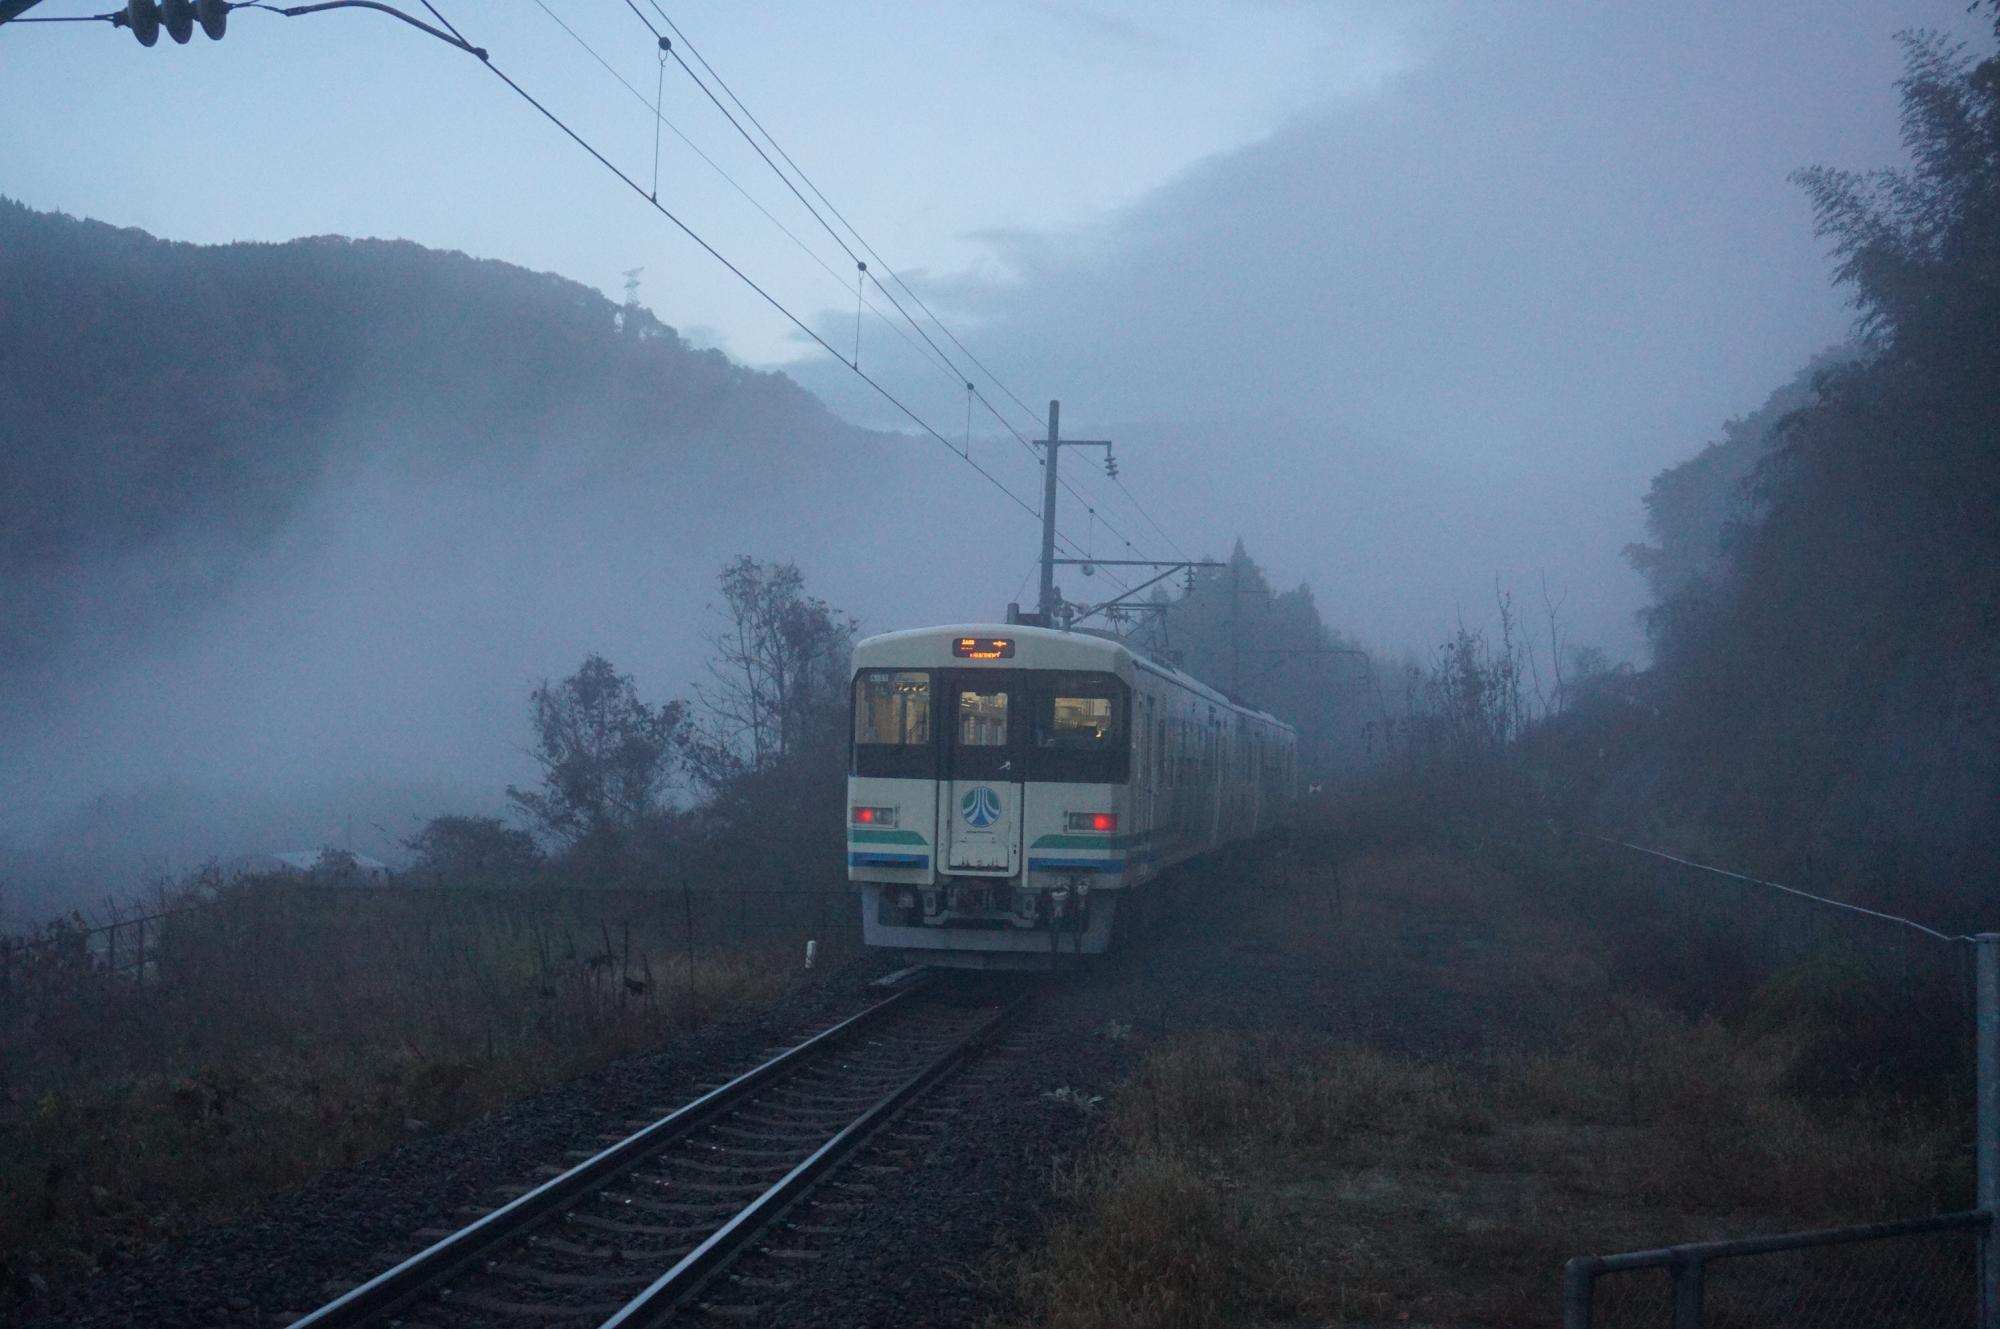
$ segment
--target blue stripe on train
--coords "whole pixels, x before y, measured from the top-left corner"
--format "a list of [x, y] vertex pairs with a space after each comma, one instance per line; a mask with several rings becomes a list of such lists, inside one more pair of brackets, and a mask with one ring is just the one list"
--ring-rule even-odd
[[851, 866], [887, 866], [911, 868], [928, 868], [930, 861], [929, 855], [875, 851], [849, 851], [847, 863]]
[[1028, 868], [1034, 871], [1061, 870], [1087, 870], [1112, 873], [1124, 871], [1126, 860], [1122, 858], [1063, 858], [1029, 857]]

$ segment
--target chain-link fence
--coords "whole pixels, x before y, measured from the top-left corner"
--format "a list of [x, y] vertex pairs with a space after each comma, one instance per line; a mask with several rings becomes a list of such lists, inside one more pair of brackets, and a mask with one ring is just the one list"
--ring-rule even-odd
[[1776, 1329], [1974, 1329], [1982, 1323], [1979, 1272], [1989, 1237], [1990, 1216], [1975, 1212], [1786, 1235], [1700, 1243], [1618, 1255], [1576, 1257], [1565, 1268], [1564, 1329]]
[[2000, 1198], [2000, 937], [1954, 935], [1889, 913], [1622, 841], [1583, 835], [1606, 853], [1606, 887], [1689, 953], [1731, 959], [1753, 983], [1811, 966], [1840, 971], [1836, 979], [1896, 1015], [1903, 1043], [1918, 1034], [1960, 1050], [1969, 1024], [1977, 1051], [1975, 1120], [1980, 1207], [1973, 1211], [1842, 1228], [1698, 1243], [1605, 1256], [1578, 1256], [1565, 1266], [1565, 1329], [1693, 1329], [1702, 1325], [1744, 1329], [1943, 1329], [1954, 1326], [2000, 1329], [2000, 1306], [1988, 1288], [2000, 1267], [1990, 1247], [1992, 1218]]
[[538, 970], [580, 966], [612, 977], [617, 987], [646, 991], [717, 957], [788, 953], [803, 965], [808, 948], [837, 953], [859, 944], [859, 903], [845, 884], [740, 890], [677, 885], [646, 889], [533, 888], [501, 889], [368, 882], [343, 884], [275, 876], [227, 886], [185, 905], [94, 925], [75, 915], [20, 938], [0, 938], [0, 1043], [11, 1019], [30, 1019], [51, 1009], [89, 1006], [78, 997], [160, 982], [220, 964], [240, 974], [268, 964], [291, 965], [300, 953], [334, 950], [359, 972], [371, 968], [363, 950], [407, 956], [407, 968], [435, 974], [510, 950], [526, 952]]

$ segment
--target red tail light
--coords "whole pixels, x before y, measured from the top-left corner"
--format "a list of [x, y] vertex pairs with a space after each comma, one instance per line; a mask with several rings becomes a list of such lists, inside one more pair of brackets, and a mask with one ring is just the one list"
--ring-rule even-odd
[[1115, 814], [1108, 813], [1070, 812], [1066, 816], [1067, 829], [1072, 831], [1115, 832], [1117, 828], [1117, 818]]
[[858, 807], [853, 810], [853, 819], [856, 823], [865, 824], [872, 823], [874, 819], [874, 809], [869, 807]]
[[886, 827], [894, 827], [896, 823], [896, 809], [892, 807], [870, 806], [856, 806], [851, 808], [851, 823], [858, 825], [868, 825]]

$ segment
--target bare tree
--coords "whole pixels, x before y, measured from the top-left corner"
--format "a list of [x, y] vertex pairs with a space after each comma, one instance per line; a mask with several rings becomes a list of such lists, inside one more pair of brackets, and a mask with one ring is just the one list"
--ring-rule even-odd
[[741, 770], [759, 770], [800, 750], [839, 713], [847, 677], [847, 654], [859, 623], [841, 616], [825, 600], [805, 594], [802, 575], [793, 562], [766, 564], [745, 555], [726, 565], [719, 577], [722, 625], [707, 638], [715, 653], [709, 664], [711, 683], [695, 690], [709, 716], [705, 732], [690, 745], [690, 760], [699, 775], [712, 785]]
[[603, 834], [628, 830], [663, 806], [665, 792], [686, 728], [686, 704], [677, 700], [653, 707], [640, 700], [631, 676], [619, 674], [605, 658], [592, 654], [572, 676], [552, 685], [546, 679], [531, 692], [531, 721], [538, 740], [532, 754], [542, 769], [541, 788], [527, 791], [508, 786], [507, 797], [541, 829], [570, 845]]

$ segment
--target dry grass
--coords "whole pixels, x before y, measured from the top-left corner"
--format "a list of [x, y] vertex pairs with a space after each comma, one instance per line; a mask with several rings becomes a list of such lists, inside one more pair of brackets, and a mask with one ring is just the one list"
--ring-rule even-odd
[[[35, 1274], [56, 1289], [101, 1263], [331, 1168], [354, 1163], [413, 1133], [456, 1123], [525, 1093], [647, 1047], [726, 1008], [769, 999], [805, 981], [799, 948], [705, 944], [690, 970], [681, 934], [616, 918], [607, 899], [584, 893], [502, 896], [475, 892], [363, 895], [244, 887], [223, 892], [211, 907], [173, 919], [143, 985], [80, 961], [16, 968], [0, 1026], [0, 1251], [6, 1251], [0, 1305]], [[838, 963], [844, 942], [822, 941], [823, 963]]]
[[1137, 1076], [1114, 1100], [1098, 1150], [1062, 1186], [1067, 1203], [1039, 1248], [1010, 1260], [1016, 1322], [1086, 1329], [1245, 1323], [1520, 1324], [1556, 1321], [1561, 1264], [1570, 1254], [1936, 1211], [1963, 1182], [1961, 1148], [1947, 1115], [1880, 1097], [1843, 1103], [1794, 1097], [1795, 1062], [1806, 1042], [1779, 1028], [1745, 1032], [1666, 1010], [1613, 984], [1607, 944], [1579, 930], [1573, 913], [1538, 888], [1463, 858], [1400, 846], [1324, 870], [1281, 872], [1271, 909], [1251, 926], [1261, 939], [1332, 964], [1379, 966], [1501, 1034], [1421, 1058], [1325, 1039], [1186, 1035], [1151, 1047]]

